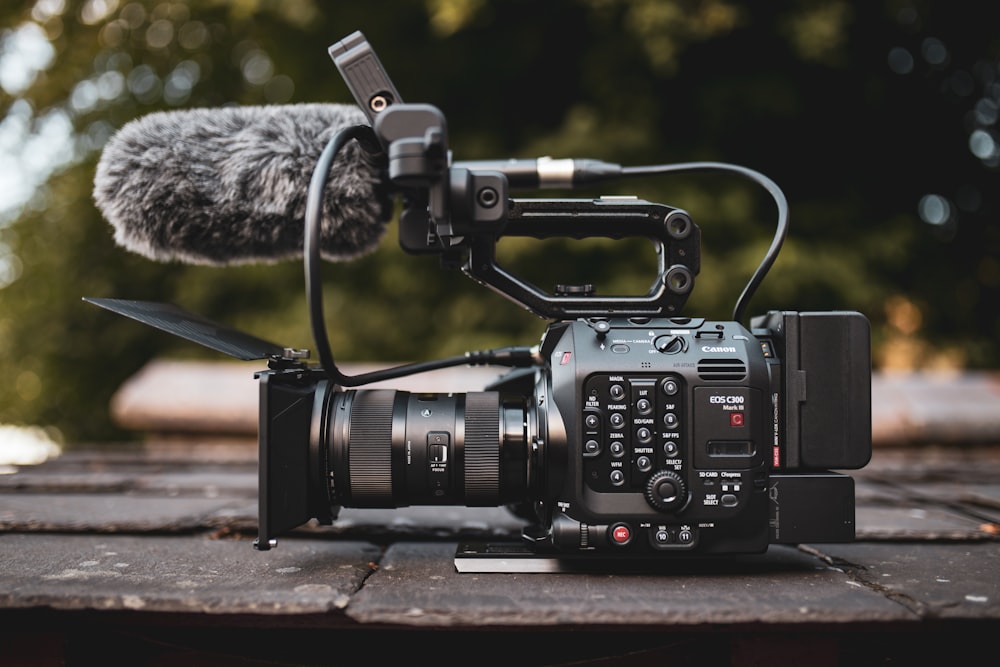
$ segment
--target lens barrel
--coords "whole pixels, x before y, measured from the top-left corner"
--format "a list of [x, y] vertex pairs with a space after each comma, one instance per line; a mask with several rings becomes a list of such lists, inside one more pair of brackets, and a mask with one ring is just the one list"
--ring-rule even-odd
[[476, 392], [451, 394], [417, 393], [387, 389], [370, 389], [327, 393], [319, 445], [326, 448], [331, 504], [347, 507], [396, 507], [419, 505], [497, 506], [527, 499], [530, 461], [527, 412], [523, 397], [506, 398], [498, 392]]

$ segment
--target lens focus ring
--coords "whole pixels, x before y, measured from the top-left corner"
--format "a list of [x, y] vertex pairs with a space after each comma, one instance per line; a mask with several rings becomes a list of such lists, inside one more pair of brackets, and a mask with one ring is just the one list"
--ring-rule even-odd
[[465, 417], [465, 483], [466, 501], [468, 505], [497, 505], [500, 491], [500, 439], [499, 394], [495, 392], [477, 392], [466, 394]]
[[383, 505], [392, 498], [391, 452], [392, 439], [393, 405], [396, 392], [391, 390], [369, 390], [357, 392], [351, 414], [349, 442], [349, 464], [351, 495], [357, 501], [367, 501]]

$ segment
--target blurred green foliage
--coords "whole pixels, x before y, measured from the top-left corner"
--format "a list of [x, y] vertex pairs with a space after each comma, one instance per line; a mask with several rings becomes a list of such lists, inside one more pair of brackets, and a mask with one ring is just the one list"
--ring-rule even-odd
[[[356, 29], [365, 32], [406, 101], [433, 103], [447, 115], [454, 158], [587, 157], [634, 165], [718, 159], [762, 171], [780, 185], [791, 203], [791, 237], [749, 309], [848, 309], [864, 311], [874, 323], [875, 364], [884, 368], [936, 366], [995, 367], [1000, 361], [1000, 293], [996, 125], [1000, 101], [1000, 5], [922, 0], [788, 0], [755, 4], [723, 0], [442, 0], [321, 3], [317, 0], [35, 0], [0, 7], [0, 148], [37, 176], [33, 195], [0, 219], [0, 423], [52, 425], [72, 441], [120, 437], [107, 415], [108, 399], [122, 381], [156, 355], [213, 357], [213, 353], [85, 304], [82, 295], [167, 301], [282, 344], [311, 348], [299, 262], [225, 269], [157, 264], [118, 249], [91, 199], [93, 172], [101, 146], [117, 127], [153, 110], [234, 104], [352, 101], [325, 49]], [[422, 361], [490, 346], [537, 343], [545, 322], [429, 258], [401, 253], [391, 230], [378, 251], [355, 262], [324, 265], [324, 295], [332, 348], [340, 360]], [[592, 194], [632, 194], [688, 210], [703, 231], [702, 270], [686, 313], [728, 320], [737, 296], [770, 243], [775, 211], [765, 192], [746, 182], [718, 175], [693, 174], [620, 182]], [[645, 293], [655, 262], [649, 249], [630, 243], [532, 242], [520, 239], [501, 242], [502, 259], [511, 269], [552, 282], [594, 282], [610, 293]], [[52, 50], [35, 58], [24, 60], [22, 39], [39, 34]], [[61, 144], [42, 141], [60, 122], [71, 129]]]

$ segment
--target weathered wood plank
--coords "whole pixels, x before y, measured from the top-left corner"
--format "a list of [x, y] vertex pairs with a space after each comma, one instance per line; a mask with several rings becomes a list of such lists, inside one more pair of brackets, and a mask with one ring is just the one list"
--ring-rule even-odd
[[0, 495], [0, 531], [17, 532], [81, 532], [114, 533], [189, 532], [225, 523], [216, 517], [225, 517], [225, 510], [243, 505], [244, 501], [214, 498], [186, 498], [140, 497], [119, 495], [76, 494], [54, 495], [30, 494]]
[[849, 569], [860, 583], [872, 590], [878, 591], [923, 619], [1000, 619], [1000, 544], [995, 541], [983, 543], [950, 543], [942, 541], [932, 544], [882, 544], [860, 543], [841, 545], [824, 545], [820, 550]]
[[66, 610], [126, 610], [150, 612], [287, 615], [341, 613], [379, 559], [379, 549], [364, 542], [289, 540], [278, 549], [257, 553], [247, 540], [215, 540], [198, 537], [94, 535], [0, 534], [0, 608], [48, 607]]
[[346, 614], [360, 623], [395, 623], [418, 626], [543, 626], [556, 625], [613, 626], [636, 629], [652, 625], [700, 627], [708, 624], [804, 623], [912, 620], [914, 615], [877, 592], [857, 584], [849, 575], [809, 554], [790, 547], [772, 547], [767, 554], [710, 560], [704, 559], [683, 562], [664, 560], [655, 572], [529, 573], [457, 573], [451, 563], [456, 544], [396, 543], [386, 553], [377, 572], [353, 598]]

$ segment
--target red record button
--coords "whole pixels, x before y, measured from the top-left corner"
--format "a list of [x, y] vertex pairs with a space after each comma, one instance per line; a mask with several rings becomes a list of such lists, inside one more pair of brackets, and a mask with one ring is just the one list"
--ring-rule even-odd
[[613, 525], [611, 532], [611, 536], [614, 543], [621, 545], [626, 544], [631, 540], [632, 534], [629, 526], [622, 524]]

